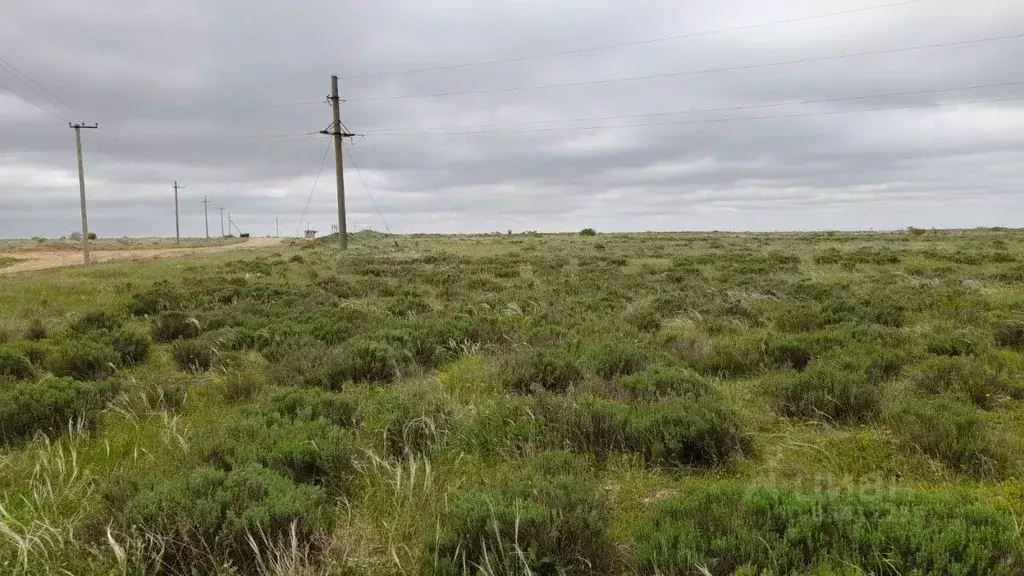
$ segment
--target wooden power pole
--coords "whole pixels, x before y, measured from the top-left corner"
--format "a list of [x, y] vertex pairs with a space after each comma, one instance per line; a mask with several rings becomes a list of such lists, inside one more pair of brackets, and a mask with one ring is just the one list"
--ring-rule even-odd
[[179, 189], [184, 189], [186, 186], [179, 186], [178, 182], [174, 181], [173, 187], [174, 191], [175, 222], [176, 230], [176, 244], [180, 244], [180, 230], [179, 219], [178, 196]]
[[320, 133], [333, 135], [334, 141], [336, 167], [338, 212], [340, 247], [343, 251], [347, 249], [347, 236], [344, 175], [343, 170], [343, 159], [342, 138], [355, 136], [343, 130], [343, 126], [340, 119], [340, 100], [338, 90], [338, 79], [337, 75], [331, 75], [331, 93], [329, 97], [332, 107], [333, 120], [330, 131], [325, 130]]
[[210, 238], [209, 234], [208, 211], [208, 206], [209, 202], [208, 197], [204, 197], [204, 199], [202, 202], [204, 205], [204, 209], [205, 229], [206, 239]]
[[84, 173], [81, 133], [81, 129], [97, 129], [98, 125], [95, 123], [88, 125], [80, 123], [69, 123], [69, 127], [74, 128], [76, 135], [76, 140], [80, 196], [82, 231], [83, 258], [86, 265], [90, 264], [89, 240]]

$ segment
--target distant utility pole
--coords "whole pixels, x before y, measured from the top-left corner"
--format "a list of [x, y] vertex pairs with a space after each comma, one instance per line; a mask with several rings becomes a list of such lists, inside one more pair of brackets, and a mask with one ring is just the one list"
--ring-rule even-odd
[[279, 218], [276, 214], [275, 217], [275, 237], [280, 237], [279, 226]]
[[179, 220], [178, 197], [178, 193], [179, 189], [184, 189], [186, 186], [180, 186], [176, 180], [173, 185], [174, 191], [175, 213], [176, 237], [176, 244], [180, 244], [180, 229]]
[[205, 229], [206, 235], [206, 239], [210, 238], [209, 234], [208, 213], [208, 206], [209, 202], [208, 197], [204, 197], [204, 199], [202, 202], [204, 205]]
[[80, 191], [80, 199], [82, 227], [83, 258], [86, 265], [91, 264], [89, 248], [89, 234], [88, 230], [85, 186], [82, 147], [81, 133], [81, 129], [98, 129], [98, 125], [95, 123], [88, 125], [80, 123], [69, 123], [69, 127], [75, 129], [76, 137], [78, 168]]
[[331, 75], [331, 94], [328, 98], [332, 106], [333, 121], [330, 130], [324, 130], [320, 133], [332, 135], [334, 139], [336, 168], [338, 213], [339, 227], [340, 247], [343, 251], [347, 249], [347, 237], [344, 176], [343, 171], [343, 159], [342, 138], [356, 135], [342, 131], [343, 127], [340, 118], [340, 99], [338, 91], [338, 79], [337, 75]]
[[225, 237], [224, 220], [224, 206], [221, 204], [219, 209], [220, 213], [220, 214], [221, 239]]

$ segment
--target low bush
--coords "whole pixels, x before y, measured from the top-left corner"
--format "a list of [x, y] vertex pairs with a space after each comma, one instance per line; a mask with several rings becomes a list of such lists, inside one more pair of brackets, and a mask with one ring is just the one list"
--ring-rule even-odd
[[977, 331], [969, 329], [939, 329], [930, 333], [926, 341], [926, 351], [932, 354], [942, 356], [965, 356], [978, 354], [983, 346], [985, 335]]
[[143, 292], [133, 294], [129, 307], [130, 313], [135, 316], [147, 316], [170, 310], [175, 310], [181, 308], [182, 298], [180, 292], [167, 281], [159, 281]]
[[78, 334], [85, 334], [96, 331], [105, 331], [112, 332], [120, 328], [123, 323], [123, 319], [118, 315], [105, 310], [97, 310], [86, 313], [71, 324], [71, 330]]
[[189, 339], [198, 337], [202, 332], [199, 322], [185, 313], [180, 311], [167, 311], [160, 314], [156, 317], [153, 334], [154, 339], [160, 342], [171, 342], [181, 339]]
[[17, 379], [32, 379], [35, 375], [35, 371], [33, 366], [29, 359], [10, 348], [5, 346], [0, 346], [0, 376], [8, 376]]
[[948, 400], [916, 401], [891, 414], [889, 425], [899, 439], [908, 449], [919, 450], [943, 463], [952, 470], [975, 477], [1002, 478], [1010, 466], [1010, 450], [993, 432], [979, 413], [972, 407]]
[[179, 369], [186, 371], [196, 372], [208, 370], [213, 366], [216, 357], [215, 350], [207, 343], [197, 340], [180, 340], [175, 342], [172, 348], [172, 355]]
[[643, 455], [647, 462], [657, 465], [682, 466], [712, 466], [726, 463], [735, 457], [751, 451], [753, 446], [737, 415], [713, 397], [705, 395], [694, 399], [673, 399], [633, 410], [626, 429], [627, 445], [630, 450]]
[[126, 365], [134, 365], [144, 363], [148, 357], [150, 349], [150, 339], [148, 335], [139, 331], [127, 329], [120, 329], [113, 337], [111, 341], [112, 347], [118, 355], [122, 363]]
[[47, 331], [41, 320], [39, 318], [35, 318], [29, 323], [24, 332], [24, 336], [27, 340], [34, 341], [39, 341], [47, 337]]
[[110, 347], [99, 343], [86, 340], [66, 341], [58, 346], [47, 359], [46, 363], [49, 371], [58, 376], [67, 377], [72, 377], [78, 380], [100, 380], [113, 374], [119, 361], [117, 353]]
[[746, 335], [736, 336], [730, 335], [716, 338], [711, 343], [710, 347], [694, 349], [691, 353], [682, 355], [682, 360], [692, 368], [703, 375], [715, 377], [742, 377], [757, 372], [765, 363], [764, 346], [764, 339], [757, 335]]
[[8, 349], [14, 353], [28, 359], [34, 367], [43, 367], [47, 358], [49, 357], [55, 347], [48, 342], [34, 341], [24, 341], [9, 345]]
[[325, 420], [274, 421], [257, 414], [223, 422], [203, 440], [199, 442], [198, 451], [206, 463], [220, 469], [233, 470], [255, 463], [288, 477], [296, 482], [322, 485], [337, 495], [344, 492], [355, 475], [354, 458], [362, 453], [357, 448], [351, 430], [343, 429]]
[[880, 384], [870, 379], [863, 368], [852, 363], [835, 360], [814, 360], [803, 373], [786, 373], [774, 379], [773, 386], [775, 409], [784, 416], [810, 420], [824, 419], [847, 424], [867, 422], [876, 414], [880, 407], [882, 392]]
[[97, 426], [99, 413], [103, 406], [103, 396], [93, 384], [79, 382], [69, 378], [45, 378], [37, 382], [19, 382], [6, 386], [0, 386], [0, 437], [5, 441], [32, 438], [36, 433], [57, 434], [68, 430], [73, 423], [78, 423], [88, 429], [93, 429]]
[[583, 372], [574, 359], [563, 350], [538, 348], [510, 356], [503, 364], [502, 371], [503, 386], [507, 391], [523, 394], [527, 394], [539, 389], [555, 392], [565, 392], [583, 380]]
[[287, 422], [324, 420], [341, 427], [352, 427], [359, 421], [356, 416], [357, 406], [354, 400], [342, 394], [316, 389], [283, 388], [273, 391], [259, 407], [259, 412], [271, 422]]
[[930, 358], [915, 368], [913, 377], [918, 389], [928, 394], [950, 394], [986, 409], [992, 409], [1003, 395], [1016, 398], [1024, 397], [1024, 388], [1010, 371], [1008, 366], [995, 355], [989, 355], [984, 357], [943, 356]]
[[358, 407], [356, 417], [366, 429], [375, 431], [374, 448], [380, 454], [400, 459], [410, 454], [421, 454], [446, 441], [450, 435], [455, 421], [455, 406], [449, 397], [424, 386], [405, 386], [400, 388], [375, 393], [362, 401]]
[[195, 376], [190, 374], [185, 374], [165, 371], [142, 374], [135, 384], [134, 390], [130, 390], [130, 401], [141, 401], [139, 409], [145, 412], [162, 412], [166, 411], [180, 413], [184, 408], [186, 400], [194, 382]]
[[765, 354], [775, 368], [803, 371], [812, 360], [813, 354], [810, 346], [806, 340], [794, 338], [773, 340], [767, 344]]
[[326, 382], [331, 389], [341, 389], [346, 382], [389, 383], [399, 377], [399, 355], [392, 347], [380, 342], [363, 339], [354, 339], [331, 351], [326, 366]]
[[315, 553], [323, 546], [332, 525], [330, 503], [322, 490], [313, 486], [304, 486], [259, 465], [254, 464], [226, 472], [206, 467], [162, 480], [133, 498], [125, 514], [125, 523], [142, 527], [161, 541], [160, 572], [175, 574], [217, 573], [228, 563], [241, 573], [256, 573], [258, 569], [257, 554], [249, 542], [250, 534], [261, 549], [287, 547], [292, 537]]
[[703, 487], [657, 504], [644, 521], [636, 522], [635, 551], [639, 572], [672, 576], [696, 573], [695, 566], [708, 574], [979, 574], [1008, 575], [1016, 573], [1024, 558], [1012, 515], [957, 498], [928, 492], [903, 492], [864, 495], [860, 492], [803, 494], [782, 487], [719, 485]]
[[1018, 319], [1006, 319], [997, 323], [993, 331], [994, 339], [999, 346], [1019, 350], [1024, 350], [1024, 320]]
[[244, 366], [239, 368], [226, 370], [221, 377], [221, 393], [229, 403], [243, 403], [251, 400], [267, 387], [268, 379], [264, 370], [251, 366]]
[[610, 514], [598, 494], [592, 475], [574, 471], [571, 459], [564, 455], [542, 455], [539, 459], [558, 459], [550, 465], [530, 465], [529, 461], [508, 466], [500, 482], [492, 486], [460, 491], [455, 495], [439, 521], [439, 532], [428, 539], [423, 572], [440, 575], [453, 575], [486, 570], [494, 574], [595, 574], [614, 573], [618, 567], [615, 547], [606, 532]]
[[711, 392], [712, 388], [706, 379], [692, 370], [676, 367], [653, 366], [635, 374], [624, 377], [618, 380], [618, 385], [629, 393], [632, 398], [649, 401], [667, 397], [698, 398]]
[[625, 339], [616, 339], [598, 343], [587, 350], [585, 357], [587, 366], [593, 373], [602, 378], [609, 379], [638, 372], [646, 367], [649, 361], [648, 355], [638, 343]]
[[595, 229], [591, 228], [584, 228], [579, 232], [579, 236], [590, 237], [596, 236], [597, 233]]

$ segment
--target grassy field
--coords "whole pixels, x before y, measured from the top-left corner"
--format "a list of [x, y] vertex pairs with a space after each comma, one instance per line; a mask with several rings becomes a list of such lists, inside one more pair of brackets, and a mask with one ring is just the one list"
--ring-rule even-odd
[[413, 236], [354, 235], [349, 252], [339, 255], [330, 240], [253, 252], [49, 271], [0, 279], [0, 572], [7, 574], [846, 574], [1024, 574], [1022, 452], [1024, 442], [1024, 231], [911, 231], [882, 234], [708, 234]]
[[[246, 239], [232, 237], [226, 238], [182, 238], [180, 244], [175, 242], [174, 238], [153, 237], [149, 238], [99, 238], [90, 241], [90, 250], [132, 250], [182, 248], [195, 248], [226, 245], [242, 242]], [[29, 251], [74, 251], [81, 250], [81, 240], [37, 238], [33, 239], [0, 239], [0, 251], [8, 252]]]
[[0, 268], [6, 267], [14, 264], [20, 261], [20, 259], [11, 257], [0, 256]]

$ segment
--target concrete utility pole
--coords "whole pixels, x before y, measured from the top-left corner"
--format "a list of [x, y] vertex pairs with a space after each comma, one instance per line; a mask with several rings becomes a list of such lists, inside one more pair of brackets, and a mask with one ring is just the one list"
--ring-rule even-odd
[[220, 213], [220, 214], [221, 239], [225, 237], [224, 220], [224, 206], [221, 204], [219, 209]]
[[343, 159], [342, 138], [356, 136], [342, 131], [343, 127], [340, 118], [340, 100], [338, 90], [338, 79], [337, 75], [331, 75], [331, 94], [328, 98], [332, 105], [333, 120], [330, 131], [325, 130], [320, 133], [333, 135], [334, 140], [337, 186], [337, 196], [339, 227], [340, 247], [343, 251], [347, 249], [347, 235], [344, 178], [343, 169]]
[[280, 237], [279, 226], [279, 218], [276, 214], [275, 217], [275, 237]]
[[91, 264], [89, 248], [89, 234], [88, 230], [85, 185], [81, 133], [81, 129], [98, 129], [98, 124], [87, 125], [80, 123], [75, 124], [69, 123], [69, 127], [74, 128], [76, 134], [76, 138], [78, 169], [80, 189], [80, 203], [81, 209], [83, 254], [84, 262], [86, 265]]
[[206, 239], [210, 238], [209, 234], [208, 213], [208, 206], [209, 202], [208, 197], [204, 197], [204, 199], [202, 202], [204, 205], [205, 230], [206, 235]]
[[186, 187], [181, 185], [180, 187], [176, 180], [173, 185], [174, 191], [175, 213], [176, 237], [176, 244], [180, 244], [180, 229], [179, 220], [178, 197], [178, 193], [179, 189], [183, 189]]

